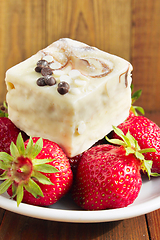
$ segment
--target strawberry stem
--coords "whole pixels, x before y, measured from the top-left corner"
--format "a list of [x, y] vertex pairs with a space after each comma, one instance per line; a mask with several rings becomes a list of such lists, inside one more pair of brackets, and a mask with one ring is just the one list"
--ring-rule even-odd
[[[53, 185], [49, 178], [42, 174], [45, 173], [55, 173], [59, 171], [56, 168], [49, 164], [46, 164], [53, 161], [55, 159], [36, 159], [37, 156], [41, 151], [43, 147], [43, 141], [41, 137], [34, 145], [31, 136], [25, 150], [24, 141], [20, 132], [17, 138], [16, 144], [11, 143], [10, 148], [11, 155], [4, 152], [0, 152], [0, 168], [5, 170], [0, 176], [0, 180], [5, 180], [0, 186], [0, 194], [4, 193], [12, 184], [12, 198], [16, 197], [17, 201], [17, 207], [23, 199], [24, 192], [24, 188], [29, 192], [36, 198], [39, 196], [43, 198], [43, 193], [41, 189], [37, 183], [38, 182], [49, 185]], [[36, 181], [33, 180], [38, 180]]]
[[8, 107], [6, 102], [4, 100], [3, 105], [0, 106], [0, 117], [7, 117], [8, 119]]
[[[137, 91], [133, 93], [131, 97], [132, 101], [132, 105], [131, 106], [130, 111], [134, 113], [135, 117], [136, 116], [140, 115], [137, 113], [137, 111], [141, 113], [143, 116], [145, 114], [144, 109], [141, 107], [137, 106], [133, 106], [133, 102], [134, 104], [136, 100], [137, 101], [141, 95], [142, 94], [142, 90], [137, 90]], [[133, 84], [131, 84], [131, 92], [133, 92]]]
[[136, 158], [140, 160], [141, 164], [141, 170], [145, 172], [147, 172], [149, 178], [150, 178], [152, 165], [153, 162], [150, 160], [145, 160], [143, 153], [150, 152], [155, 152], [157, 151], [153, 148], [140, 149], [140, 147], [136, 139], [131, 135], [129, 131], [128, 131], [126, 135], [124, 135], [123, 131], [120, 129], [114, 126], [112, 126], [114, 131], [122, 140], [116, 139], [109, 139], [107, 136], [105, 137], [107, 141], [113, 144], [120, 145], [122, 145], [124, 148], [126, 152], [126, 155], [133, 154], [134, 154]]

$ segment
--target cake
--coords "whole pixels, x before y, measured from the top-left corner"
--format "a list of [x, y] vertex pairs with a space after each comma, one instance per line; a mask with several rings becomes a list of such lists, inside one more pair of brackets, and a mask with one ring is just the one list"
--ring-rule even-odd
[[14, 124], [30, 136], [35, 137], [41, 137], [56, 142], [64, 151], [68, 157], [72, 157], [81, 153], [88, 149], [96, 142], [101, 139], [112, 130], [112, 125], [116, 126], [123, 122], [129, 114], [129, 110], [131, 106], [131, 77], [132, 65], [127, 61], [117, 56], [105, 52], [77, 41], [66, 38], [63, 38], [53, 43], [26, 60], [7, 70], [5, 79], [7, 88], [6, 100], [8, 104], [8, 111], [9, 117]]

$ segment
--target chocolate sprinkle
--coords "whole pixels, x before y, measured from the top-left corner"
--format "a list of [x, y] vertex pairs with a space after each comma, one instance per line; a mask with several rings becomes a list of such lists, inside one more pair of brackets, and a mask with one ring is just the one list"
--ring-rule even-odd
[[63, 81], [64, 82], [60, 82], [58, 85], [57, 91], [62, 95], [66, 94], [67, 93], [68, 93], [70, 87], [68, 83]]

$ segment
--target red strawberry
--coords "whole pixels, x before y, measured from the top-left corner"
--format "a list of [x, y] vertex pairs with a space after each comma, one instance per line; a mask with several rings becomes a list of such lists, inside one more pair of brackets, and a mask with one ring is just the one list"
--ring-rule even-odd
[[[153, 122], [147, 118], [143, 116], [136, 116], [132, 117], [123, 123], [118, 126], [123, 132], [125, 134], [129, 131], [132, 136], [137, 140], [139, 145], [141, 149], [146, 148], [152, 148], [156, 149], [156, 152], [149, 152], [144, 154], [146, 160], [152, 160], [153, 162], [152, 168], [152, 172], [156, 173], [160, 173], [160, 128]], [[112, 138], [117, 138], [117, 134], [113, 133]]]
[[69, 163], [70, 163], [73, 174], [75, 175], [77, 171], [78, 165], [81, 159], [82, 155], [83, 154], [78, 154], [80, 155], [77, 155], [71, 158], [69, 158]]
[[76, 177], [76, 182], [73, 188], [73, 198], [76, 203], [80, 206], [85, 209], [91, 210], [95, 210], [111, 208], [117, 208], [124, 207], [132, 203], [137, 197], [141, 187], [142, 183], [140, 172], [140, 162], [133, 155], [129, 156], [125, 156], [125, 151], [123, 147], [115, 147], [107, 144], [97, 146], [90, 149], [83, 154], [81, 161], [78, 167], [78, 171]]
[[135, 116], [135, 115], [130, 109], [129, 114], [129, 115], [127, 119], [126, 120], [130, 119], [130, 118]]
[[[10, 153], [10, 145], [12, 141], [15, 143], [18, 135], [21, 131], [17, 128], [9, 118], [5, 117], [0, 117], [0, 148], [0, 152], [5, 152]], [[22, 134], [24, 141], [28, 139], [28, 136], [24, 133], [22, 133]]]
[[130, 204], [136, 199], [141, 188], [142, 182], [141, 178], [140, 169], [147, 170], [150, 172], [148, 165], [145, 160], [137, 143], [132, 137], [129, 133], [124, 137], [127, 142], [123, 141], [117, 141], [124, 146], [121, 147], [109, 145], [108, 144], [96, 146], [90, 149], [83, 153], [81, 160], [78, 166], [76, 178], [75, 182], [73, 186], [73, 191], [72, 195], [75, 202], [80, 206], [85, 209], [91, 210], [95, 210], [111, 208], [118, 208], [125, 207]]
[[[23, 132], [20, 131], [13, 123], [9, 118], [5, 117], [0, 117], [0, 152], [5, 152], [10, 153], [10, 145], [12, 141], [15, 143], [16, 143], [16, 140], [19, 133], [21, 132], [24, 140], [27, 140], [28, 136]], [[0, 169], [0, 175], [4, 172], [2, 171], [4, 170]]]
[[8, 193], [13, 197], [17, 196], [16, 197], [17, 201], [17, 205], [19, 205], [21, 201], [27, 203], [34, 205], [42, 205], [40, 206], [50, 205], [58, 201], [62, 196], [68, 192], [72, 184], [73, 176], [70, 166], [69, 161], [66, 156], [63, 152], [61, 148], [55, 143], [48, 140], [43, 139], [39, 138], [35, 138], [27, 140], [24, 145], [21, 135], [18, 135], [16, 146], [12, 141], [11, 146], [11, 156], [3, 152], [0, 153], [0, 167], [6, 171], [0, 176], [0, 180], [6, 179], [0, 186], [0, 195], [8, 189]]
[[[69, 158], [69, 160], [71, 167], [72, 170], [74, 175], [76, 175], [77, 169], [80, 161], [83, 154], [83, 153], [80, 154], [73, 157]], [[100, 145], [108, 143], [107, 142], [105, 138], [104, 136], [104, 138], [95, 143], [92, 147], [95, 146]]]

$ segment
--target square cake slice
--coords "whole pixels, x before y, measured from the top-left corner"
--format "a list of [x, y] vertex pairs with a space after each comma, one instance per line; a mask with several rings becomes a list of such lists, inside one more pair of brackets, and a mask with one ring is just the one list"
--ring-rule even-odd
[[8, 105], [9, 118], [13, 121], [16, 126], [28, 134], [29, 136], [46, 138], [59, 144], [69, 158], [81, 153], [89, 148], [97, 141], [101, 139], [112, 130], [112, 125], [117, 126], [127, 118], [131, 104], [131, 91], [130, 87], [132, 66], [128, 61], [77, 41], [65, 38], [53, 43], [26, 60], [11, 68], [7, 71], [5, 79], [8, 91], [6, 98]]

